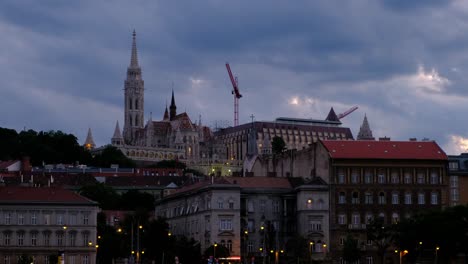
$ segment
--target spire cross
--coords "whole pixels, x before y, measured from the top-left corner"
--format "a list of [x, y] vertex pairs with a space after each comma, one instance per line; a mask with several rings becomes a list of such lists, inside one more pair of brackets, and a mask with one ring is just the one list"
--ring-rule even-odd
[[256, 117], [252, 114], [251, 113], [250, 117], [252, 121], [251, 120], [252, 124], [254, 121], [254, 117]]

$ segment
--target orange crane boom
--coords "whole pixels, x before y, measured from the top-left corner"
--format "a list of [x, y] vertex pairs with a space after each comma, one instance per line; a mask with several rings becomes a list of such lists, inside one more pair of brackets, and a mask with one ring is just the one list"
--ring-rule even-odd
[[345, 117], [353, 112], [358, 109], [358, 106], [353, 106], [353, 107], [344, 112], [337, 115], [338, 119], [341, 119]]
[[238, 126], [239, 124], [239, 100], [242, 96], [240, 93], [238, 86], [238, 81], [237, 77], [234, 77], [230, 68], [230, 67], [229, 63], [226, 63], [226, 68], [228, 72], [233, 88], [232, 93], [234, 96], [234, 126]]

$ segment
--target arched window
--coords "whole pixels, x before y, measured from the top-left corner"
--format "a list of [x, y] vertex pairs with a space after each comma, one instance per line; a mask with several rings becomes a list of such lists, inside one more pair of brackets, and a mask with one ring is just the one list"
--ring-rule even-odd
[[132, 98], [129, 98], [129, 108], [131, 111], [132, 107]]
[[135, 101], [135, 109], [138, 110], [139, 104], [139, 102], [137, 98]]
[[131, 126], [133, 126], [133, 120], [131, 116], [129, 117], [130, 125]]
[[425, 196], [423, 192], [419, 193], [418, 194], [418, 204], [422, 205], [425, 204]]
[[139, 125], [139, 121], [138, 116], [135, 116], [135, 126], [138, 126]]
[[384, 204], [386, 203], [385, 194], [384, 192], [380, 192], [379, 195], [379, 204]]
[[392, 223], [398, 223], [399, 221], [399, 214], [397, 213], [393, 213], [392, 216]]

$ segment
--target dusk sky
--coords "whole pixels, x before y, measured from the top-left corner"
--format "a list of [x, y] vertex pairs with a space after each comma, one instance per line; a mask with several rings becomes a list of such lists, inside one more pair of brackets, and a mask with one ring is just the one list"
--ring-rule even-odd
[[468, 150], [468, 123], [465, 117], [468, 110], [468, 1], [411, 0], [366, 0], [227, 1], [217, 0], [195, 1], [191, 0], [165, 1], [31, 1], [3, 0], [0, 4], [0, 112], [0, 126], [13, 129], [58, 130], [76, 135], [80, 143], [84, 142], [88, 128], [92, 129], [97, 145], [109, 144], [117, 119], [123, 128], [123, 90], [127, 67], [130, 61], [132, 30], [136, 30], [139, 61], [145, 83], [145, 119], [152, 113], [153, 120], [161, 120], [173, 85], [178, 112], [186, 111], [194, 123], [201, 116], [202, 123], [212, 127], [216, 124], [233, 124], [233, 105], [232, 88], [225, 66], [229, 61], [232, 71], [238, 76], [240, 90], [243, 96], [240, 100], [240, 123], [249, 122], [252, 113], [257, 121], [286, 117], [324, 119], [332, 106], [338, 114], [356, 105], [359, 109], [342, 119], [343, 126], [350, 127], [355, 138], [366, 113], [375, 137], [390, 137], [394, 140], [407, 140], [411, 137], [435, 140], [449, 154], [458, 154]]

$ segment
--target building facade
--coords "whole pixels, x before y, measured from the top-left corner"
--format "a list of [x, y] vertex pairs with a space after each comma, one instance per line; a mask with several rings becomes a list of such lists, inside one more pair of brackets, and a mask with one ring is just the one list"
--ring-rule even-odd
[[0, 262], [7, 264], [17, 263], [20, 256], [25, 255], [33, 258], [33, 263], [45, 264], [52, 263], [52, 258], [56, 258], [60, 252], [64, 252], [65, 263], [71, 263], [92, 264], [96, 263], [96, 252], [97, 216], [98, 208], [97, 204], [73, 192], [59, 188], [11, 187], [0, 187]]
[[468, 203], [468, 153], [462, 153], [459, 155], [452, 155], [448, 156], [449, 162], [449, 175], [450, 179], [449, 184], [449, 202], [451, 206], [462, 205], [467, 205]]
[[320, 173], [329, 184], [330, 190], [330, 249], [335, 259], [339, 261], [343, 247], [347, 235], [351, 235], [358, 240], [358, 244], [362, 251], [364, 263], [372, 263], [377, 257], [375, 245], [367, 237], [366, 225], [376, 218], [382, 218], [385, 225], [396, 223], [401, 219], [410, 217], [420, 211], [443, 208], [449, 205], [448, 187], [449, 179], [447, 168], [448, 161], [447, 156], [444, 152], [434, 141], [356, 141], [325, 140], [320, 142], [317, 152], [317, 167], [323, 168]]
[[259, 177], [213, 177], [211, 181], [200, 182], [183, 188], [171, 195], [157, 202], [156, 215], [167, 218], [172, 234], [185, 236], [200, 241], [202, 252], [216, 243], [226, 246], [230, 251], [232, 256], [239, 256], [244, 260], [254, 258], [262, 260], [286, 258], [292, 254], [292, 249], [288, 249], [288, 243], [298, 234], [314, 242], [314, 247], [310, 248], [311, 258], [322, 259], [326, 256], [326, 247], [329, 242], [328, 225], [328, 188], [320, 178], [305, 182], [297, 178], [295, 182], [285, 178]]

